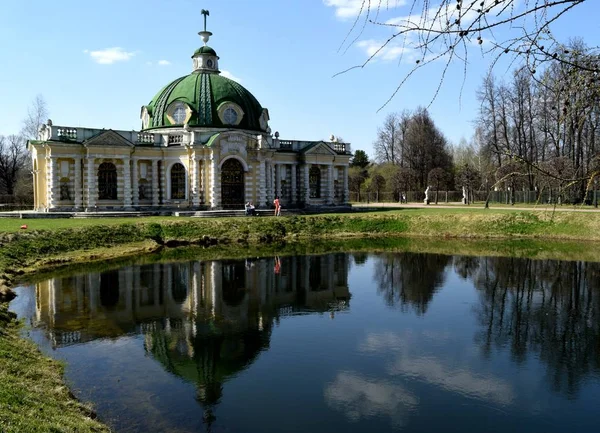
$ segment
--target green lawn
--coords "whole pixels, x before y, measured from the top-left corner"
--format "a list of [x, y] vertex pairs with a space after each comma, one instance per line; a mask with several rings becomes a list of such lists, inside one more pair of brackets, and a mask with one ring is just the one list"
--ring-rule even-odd
[[[0, 218], [0, 232], [12, 232], [21, 231], [21, 226], [25, 224], [28, 230], [53, 230], [57, 229], [87, 227], [99, 225], [112, 225], [146, 223], [206, 221], [200, 218], [178, 217], [156, 217], [99, 218], [89, 218], [75, 219], [71, 218], [53, 219], [22, 219]], [[371, 211], [362, 211], [350, 214], [327, 214], [309, 215], [308, 218], [340, 216], [338, 217], [357, 216], [399, 216], [403, 215], [412, 216], [419, 216], [484, 214], [488, 215], [493, 214], [522, 213], [522, 210], [510, 209], [486, 209], [482, 207], [462, 208], [454, 208], [450, 206], [421, 208], [416, 207], [398, 208], [376, 208]], [[248, 217], [239, 217], [237, 218], [218, 218], [222, 221], [246, 219]], [[536, 213], [549, 214], [548, 210], [535, 210]]]

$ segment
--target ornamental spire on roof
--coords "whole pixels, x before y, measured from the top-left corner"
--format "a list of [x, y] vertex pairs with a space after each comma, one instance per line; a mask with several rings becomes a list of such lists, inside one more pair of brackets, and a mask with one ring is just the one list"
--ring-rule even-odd
[[210, 14], [208, 10], [202, 8], [201, 13], [204, 18], [204, 30], [198, 33], [201, 37], [204, 43], [204, 45], [207, 45], [207, 43], [212, 33], [206, 30], [207, 16], [211, 15]]

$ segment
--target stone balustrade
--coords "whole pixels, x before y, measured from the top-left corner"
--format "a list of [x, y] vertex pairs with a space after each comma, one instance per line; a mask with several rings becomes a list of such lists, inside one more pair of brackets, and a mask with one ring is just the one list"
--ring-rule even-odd
[[[136, 145], [161, 147], [166, 146], [174, 146], [205, 142], [210, 135], [205, 136], [197, 131], [165, 133], [164, 130], [156, 133], [140, 131], [131, 131], [113, 130], [117, 134]], [[46, 141], [61, 141], [82, 143], [106, 131], [105, 129], [85, 128], [49, 125], [43, 125], [39, 132], [38, 139]], [[293, 151], [297, 152], [320, 141], [281, 140], [269, 137], [265, 140], [248, 140], [248, 148], [272, 148]], [[325, 142], [339, 154], [351, 154], [350, 143], [332, 142]]]

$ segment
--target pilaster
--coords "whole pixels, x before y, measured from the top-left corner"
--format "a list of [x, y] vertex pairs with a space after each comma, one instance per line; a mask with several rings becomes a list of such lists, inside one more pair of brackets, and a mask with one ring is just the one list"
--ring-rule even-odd
[[303, 170], [304, 168], [304, 180], [303, 178], [304, 184], [304, 201], [306, 205], [308, 205], [310, 201], [310, 193], [309, 172], [309, 164], [305, 164]]
[[137, 158], [132, 158], [132, 172], [133, 179], [132, 184], [133, 206], [139, 206], [139, 174], [138, 170], [139, 162]]
[[131, 167], [130, 162], [131, 160], [128, 156], [122, 159], [123, 178], [124, 186], [124, 195], [123, 204], [125, 209], [131, 209], [132, 200], [131, 181]]
[[258, 189], [258, 206], [263, 208], [266, 204], [266, 186], [265, 165], [265, 161], [260, 159], [259, 164], [259, 172], [257, 181]]
[[93, 211], [96, 204], [96, 194], [95, 169], [95, 158], [88, 156], [86, 160], [87, 172], [87, 211]]
[[46, 161], [47, 165], [47, 208], [52, 209], [56, 207], [58, 196], [59, 198], [59, 175], [57, 158], [53, 157], [49, 157]]
[[159, 179], [158, 160], [152, 160], [152, 207], [159, 207]]
[[275, 195], [279, 196], [281, 198], [282, 194], [281, 187], [281, 170], [283, 166], [283, 165], [279, 164], [275, 164], [274, 166], [275, 170]]
[[297, 167], [294, 163], [292, 166], [291, 164], [291, 202], [295, 204], [296, 202], [297, 204]]
[[210, 192], [210, 196], [211, 208], [215, 209], [219, 208], [221, 204], [220, 199], [219, 176], [218, 156], [213, 154], [213, 158], [211, 160], [211, 173]]
[[334, 169], [332, 165], [328, 165], [327, 168], [327, 203], [329, 204], [333, 204], [334, 202], [334, 194], [335, 196], [334, 187], [334, 181], [333, 177]]
[[345, 204], [349, 202], [349, 198], [348, 177], [348, 166], [344, 166], [343, 169], [343, 203]]
[[195, 158], [191, 160], [192, 170], [191, 188], [192, 204], [193, 207], [198, 207], [200, 203], [200, 178], [199, 163], [198, 159]]
[[74, 206], [75, 210], [81, 210], [83, 203], [82, 175], [81, 168], [82, 160], [79, 156], [74, 159]]

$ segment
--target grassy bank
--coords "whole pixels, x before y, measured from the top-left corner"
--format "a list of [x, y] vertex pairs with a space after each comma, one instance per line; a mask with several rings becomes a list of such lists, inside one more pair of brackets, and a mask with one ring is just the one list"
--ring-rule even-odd
[[6, 303], [0, 305], [0, 319], [5, 325], [0, 327], [0, 431], [7, 433], [68, 432], [109, 432], [108, 428], [95, 420], [92, 412], [89, 407], [77, 401], [72, 395], [62, 380], [63, 369], [61, 364], [42, 355], [32, 341], [21, 338], [19, 325], [10, 320]]
[[[107, 431], [105, 427], [90, 419], [90, 410], [72, 398], [62, 382], [60, 365], [42, 356], [32, 343], [19, 338], [19, 329], [5, 309], [11, 293], [10, 286], [20, 279], [22, 274], [34, 271], [42, 278], [41, 270], [76, 264], [88, 267], [90, 261], [113, 260], [95, 265], [100, 268], [124, 266], [131, 259], [121, 258], [158, 250], [162, 246], [191, 245], [187, 249], [167, 248], [143, 259], [147, 261], [227, 258], [295, 254], [311, 254], [329, 251], [408, 251], [447, 254], [524, 256], [540, 258], [597, 260], [600, 255], [600, 243], [583, 241], [600, 240], [600, 214], [562, 212], [553, 215], [549, 212], [466, 209], [412, 209], [341, 215], [324, 215], [293, 217], [198, 219], [164, 218], [57, 220], [0, 220], [0, 431]], [[24, 223], [28, 225], [27, 231], [18, 228]], [[567, 240], [555, 244], [548, 240]]]

